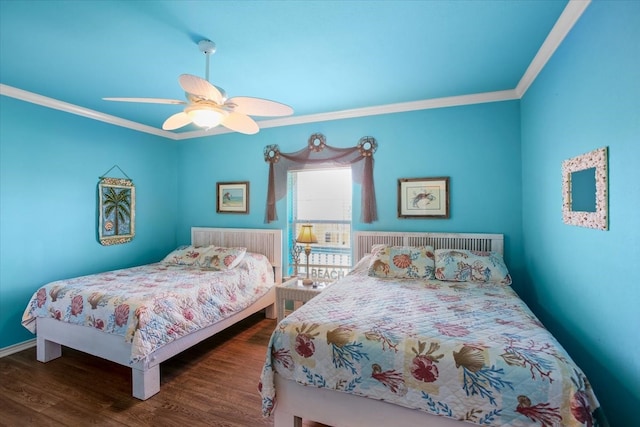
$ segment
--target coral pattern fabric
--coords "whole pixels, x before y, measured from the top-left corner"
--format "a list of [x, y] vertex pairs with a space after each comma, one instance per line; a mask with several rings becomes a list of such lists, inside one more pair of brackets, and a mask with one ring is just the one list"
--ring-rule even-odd
[[410, 246], [376, 246], [372, 252], [372, 258], [368, 272], [370, 276], [386, 278], [434, 278], [435, 260], [434, 251], [433, 247], [429, 246], [414, 247]]
[[284, 319], [272, 334], [260, 384], [263, 415], [269, 416], [277, 403], [274, 375], [308, 386], [324, 388], [385, 401], [437, 415], [482, 425], [501, 426], [594, 426], [594, 411], [600, 407], [587, 379], [565, 351], [509, 286], [492, 283], [451, 282], [423, 279], [384, 279], [367, 276], [368, 264], [359, 263], [354, 271]]
[[512, 280], [501, 254], [494, 252], [486, 252], [467, 250], [458, 250], [440, 249], [435, 251], [435, 278], [441, 280], [449, 281], [466, 282], [466, 281], [483, 283], [487, 282], [498, 283], [505, 285], [510, 285]]
[[32, 332], [36, 333], [36, 317], [52, 317], [61, 321], [96, 328], [104, 332], [123, 336], [123, 340], [132, 343], [131, 362], [143, 359], [160, 347], [176, 339], [208, 326], [245, 308], [269, 291], [274, 284], [272, 267], [265, 255], [247, 253], [236, 269], [220, 271], [204, 270], [196, 267], [158, 263], [53, 282], [35, 292], [23, 315], [22, 324]]
[[221, 247], [213, 246], [203, 247], [186, 246], [177, 249], [165, 257], [162, 262], [166, 264], [185, 265], [196, 266], [216, 270], [224, 270], [234, 268], [241, 262], [246, 252], [246, 248], [236, 247]]

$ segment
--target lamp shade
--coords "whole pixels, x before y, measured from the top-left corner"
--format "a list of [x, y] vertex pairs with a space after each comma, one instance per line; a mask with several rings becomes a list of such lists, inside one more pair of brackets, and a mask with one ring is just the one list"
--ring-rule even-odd
[[315, 235], [311, 224], [303, 224], [301, 228], [296, 240], [298, 243], [309, 244], [313, 243], [317, 243], [318, 241]]

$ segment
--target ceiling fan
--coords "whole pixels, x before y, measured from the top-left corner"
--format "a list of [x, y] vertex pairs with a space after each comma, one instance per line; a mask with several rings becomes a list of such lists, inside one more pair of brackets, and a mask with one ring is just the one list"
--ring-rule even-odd
[[185, 92], [187, 101], [159, 98], [103, 98], [104, 100], [111, 101], [186, 105], [183, 111], [170, 116], [162, 125], [163, 130], [174, 130], [192, 123], [204, 128], [208, 129], [221, 125], [231, 130], [246, 134], [256, 134], [259, 130], [259, 126], [250, 116], [266, 116], [270, 117], [287, 116], [293, 114], [293, 110], [290, 106], [266, 99], [243, 96], [228, 98], [225, 91], [209, 82], [209, 59], [216, 49], [215, 43], [209, 40], [203, 40], [198, 43], [200, 51], [206, 55], [206, 79], [188, 74], [179, 75], [179, 83]]

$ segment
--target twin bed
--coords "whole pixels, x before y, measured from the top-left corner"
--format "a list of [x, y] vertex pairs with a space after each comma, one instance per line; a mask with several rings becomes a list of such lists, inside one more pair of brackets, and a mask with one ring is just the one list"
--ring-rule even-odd
[[[408, 426], [453, 427], [465, 422], [481, 425], [538, 426], [596, 426], [603, 418], [595, 395], [582, 371], [509, 286], [512, 280], [502, 259], [503, 236], [497, 234], [354, 232], [354, 266], [353, 271], [277, 324], [270, 341], [259, 385], [263, 416], [273, 416], [275, 427], [301, 427], [303, 418], [334, 426]], [[133, 396], [145, 400], [160, 391], [159, 363], [257, 311], [266, 309], [268, 317], [274, 318], [274, 285], [282, 281], [282, 239], [281, 230], [192, 228], [192, 247], [175, 252], [160, 263], [52, 283], [37, 291], [26, 309], [23, 324], [37, 333], [37, 359], [44, 362], [61, 356], [61, 344], [132, 367]], [[236, 254], [228, 248], [247, 248], [241, 262], [235, 267]], [[178, 318], [154, 318], [151, 313], [178, 312]], [[137, 300], [151, 287], [150, 301]], [[185, 266], [183, 261], [192, 258], [200, 261]], [[144, 288], [128, 295], [134, 284]], [[211, 268], [223, 264], [233, 268]], [[215, 290], [211, 295], [202, 288]]]
[[588, 380], [565, 351], [510, 287], [511, 278], [502, 258], [503, 235], [422, 233], [367, 233], [354, 233], [355, 247], [354, 259], [360, 260], [350, 273], [279, 323], [271, 338], [260, 382], [264, 416], [274, 415], [274, 427], [302, 426], [302, 418], [334, 426], [461, 426], [463, 422], [499, 426], [596, 426], [602, 415]]
[[132, 368], [132, 395], [144, 401], [160, 391], [160, 363], [260, 310], [266, 310], [266, 317], [275, 318], [275, 283], [281, 282], [282, 260], [282, 236], [280, 230], [247, 229], [192, 228], [190, 247], [177, 250], [158, 263], [50, 283], [36, 291], [23, 316], [23, 325], [37, 334], [37, 360], [47, 362], [61, 356], [61, 345], [67, 346]]

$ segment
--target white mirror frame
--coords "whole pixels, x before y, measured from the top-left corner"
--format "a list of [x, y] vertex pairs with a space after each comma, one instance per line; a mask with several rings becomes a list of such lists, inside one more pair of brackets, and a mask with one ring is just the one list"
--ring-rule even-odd
[[[603, 147], [567, 160], [562, 163], [563, 182], [562, 186], [563, 196], [563, 220], [565, 224], [573, 225], [604, 230], [608, 230], [608, 193], [607, 147]], [[595, 176], [596, 192], [595, 196], [596, 206], [595, 212], [590, 212], [572, 211], [571, 188], [571, 173], [595, 167]]]

